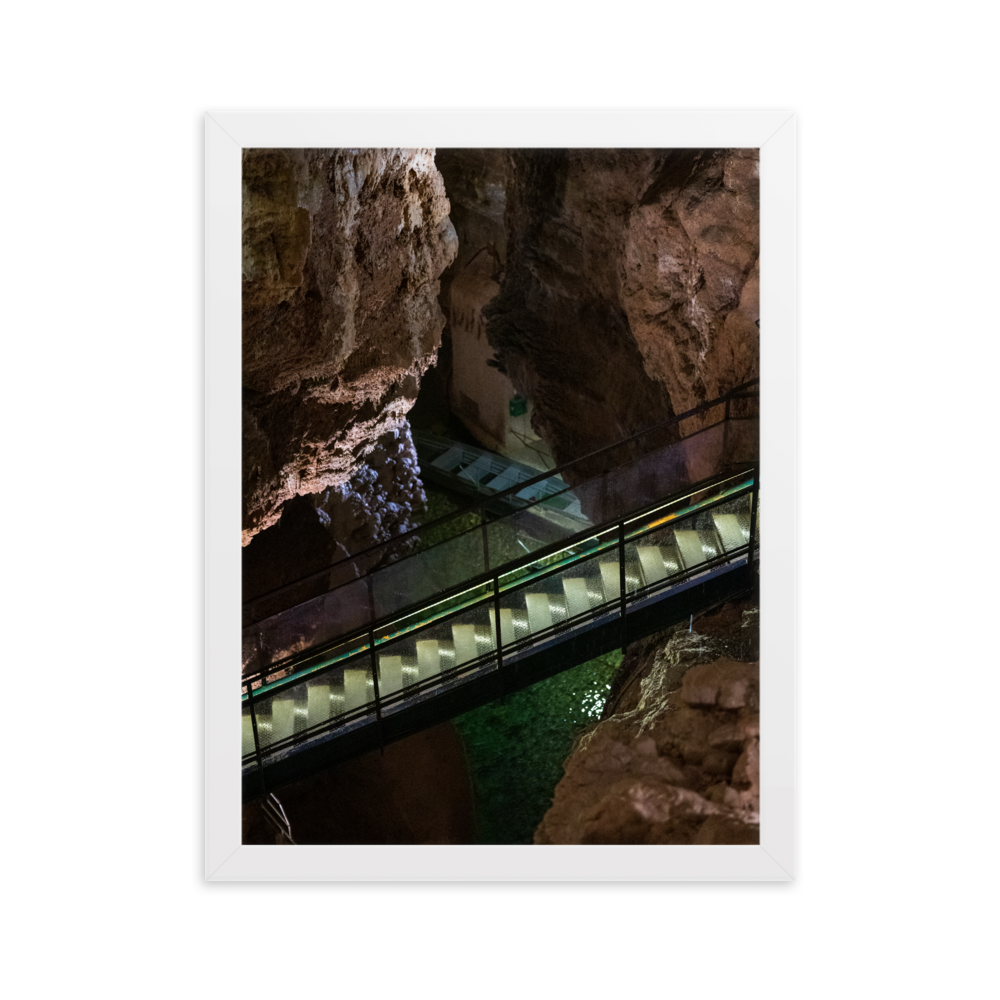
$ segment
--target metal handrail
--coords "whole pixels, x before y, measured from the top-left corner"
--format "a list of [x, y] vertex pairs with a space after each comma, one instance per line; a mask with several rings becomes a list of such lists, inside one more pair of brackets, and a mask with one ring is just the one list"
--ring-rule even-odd
[[[382, 713], [404, 702], [412, 702], [443, 682], [448, 683], [478, 671], [482, 667], [494, 661], [500, 662], [500, 682], [503, 678], [502, 656], [515, 656], [534, 646], [549, 642], [561, 633], [568, 639], [578, 628], [603, 618], [624, 621], [620, 613], [614, 611], [621, 601], [615, 598], [578, 615], [512, 643], [504, 644], [502, 654], [495, 649], [445, 671], [437, 676], [408, 686], [406, 690], [379, 697], [347, 715], [328, 720], [284, 738], [259, 751], [250, 751], [244, 755], [244, 763], [281, 753], [297, 745], [375, 714], [377, 727], [381, 727]], [[628, 604], [646, 599], [652, 593], [684, 582], [692, 576], [703, 573], [747, 554], [748, 546], [742, 546], [737, 550], [710, 561], [667, 582], [663, 581], [654, 588], [643, 588], [635, 593], [627, 595]], [[286, 690], [289, 685], [283, 685], [276, 693]]]
[[[734, 399], [757, 397], [745, 391], [759, 384], [759, 377], [739, 385], [721, 396], [659, 423], [650, 426], [628, 437], [604, 446], [526, 481], [515, 485], [459, 510], [417, 526], [386, 541], [380, 542], [340, 559], [321, 570], [310, 573], [296, 580], [244, 601], [242, 606], [246, 607], [270, 599], [330, 572], [335, 567], [364, 557], [376, 552], [397, 546], [433, 528], [483, 510], [498, 500], [502, 500], [547, 479], [560, 476], [566, 470], [606, 453], [622, 447], [648, 435], [663, 431], [687, 419], [726, 403], [726, 419], [729, 419], [729, 403]], [[546, 496], [523, 506], [522, 512], [545, 502]]]
[[292, 838], [291, 826], [280, 800], [272, 792], [265, 797], [262, 803], [262, 810], [266, 819], [276, 830], [280, 837], [297, 846], [297, 842]]
[[[659, 592], [676, 586], [713, 569], [744, 557], [748, 565], [755, 559], [755, 526], [752, 522], [747, 543], [656, 583], [643, 586], [630, 594], [623, 585], [619, 596], [514, 642], [501, 645], [434, 678], [412, 686], [407, 697], [403, 691], [390, 695], [387, 701], [379, 696], [375, 647], [381, 643], [375, 640], [375, 626], [369, 627], [367, 650], [372, 660], [373, 679], [375, 684], [374, 713], [381, 740], [382, 709], [419, 696], [442, 681], [449, 681], [476, 670], [495, 659], [502, 678], [504, 653], [508, 648], [514, 654], [551, 639], [560, 633], [570, 636], [581, 626], [613, 613], [614, 605], [620, 604], [618, 615], [624, 627], [628, 606], [642, 601]], [[245, 763], [255, 756], [261, 768], [263, 759], [346, 725], [349, 720], [330, 720], [284, 738], [262, 749], [257, 733], [255, 702], [261, 691], [253, 691], [242, 699], [249, 702], [253, 727], [255, 750], [244, 757]], [[631, 512], [601, 528], [601, 534], [617, 529], [619, 538], [608, 547], [619, 548], [619, 566], [624, 569], [624, 548], [626, 525], [643, 516], [638, 512]], [[472, 608], [488, 606], [500, 597], [499, 572], [493, 575], [493, 592], [484, 595], [468, 607], [455, 610], [444, 616], [445, 621]], [[507, 591], [515, 592], [557, 573], [566, 566], [556, 565], [545, 569], [539, 576], [520, 580]], [[282, 678], [267, 694], [278, 694], [312, 675], [311, 671]], [[752, 496], [752, 513], [756, 513], [760, 471], [755, 466], [751, 484], [734, 496]], [[730, 500], [733, 496], [724, 496], [679, 518], [679, 522]], [[627, 539], [640, 538], [659, 527], [655, 522], [632, 530]], [[365, 705], [366, 711], [351, 715], [351, 720], [372, 715], [372, 708]], [[317, 668], [317, 675], [338, 669], [332, 663]], [[414, 630], [419, 632], [438, 622], [429, 622]], [[500, 617], [497, 613], [495, 625], [499, 641]]]
[[[656, 510], [676, 504], [694, 495], [752, 472], [752, 467], [748, 467], [744, 473], [732, 473], [722, 476], [718, 475], [689, 486], [672, 496], [660, 499], [596, 526], [555, 541], [504, 565], [474, 576], [437, 593], [432, 597], [401, 608], [373, 620], [363, 628], [351, 628], [340, 635], [311, 649], [291, 654], [245, 676], [242, 683], [249, 684], [258, 679], [265, 685], [267, 675], [281, 672], [296, 662], [303, 662], [357, 641], [358, 648], [345, 653], [343, 658], [365, 650], [365, 637], [371, 632], [380, 632], [428, 607], [446, 602], [450, 598], [481, 588], [497, 576], [506, 575], [550, 557], [554, 553], [573, 547], [588, 538], [607, 533]], [[708, 509], [731, 498], [728, 494], [699, 505], [699, 509]], [[468, 609], [464, 605], [442, 613], [441, 620]], [[519, 590], [523, 581], [518, 580], [514, 585], [503, 590]], [[319, 664], [316, 669], [324, 669], [328, 664]]]

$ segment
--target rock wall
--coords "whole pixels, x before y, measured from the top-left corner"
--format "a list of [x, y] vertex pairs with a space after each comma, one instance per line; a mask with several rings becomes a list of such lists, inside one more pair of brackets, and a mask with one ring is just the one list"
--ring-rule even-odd
[[757, 150], [515, 150], [504, 153], [506, 253], [500, 291], [483, 310], [501, 368], [535, 405], [534, 424], [560, 464], [697, 405], [756, 374], [759, 228]]
[[556, 787], [553, 804], [535, 833], [535, 844], [747, 844], [759, 843], [759, 669], [756, 660], [733, 658], [758, 656], [757, 609], [741, 603], [699, 618], [696, 632], [682, 628], [631, 646], [609, 698], [607, 717], [584, 735], [566, 762], [564, 776]]
[[458, 238], [458, 255], [441, 278], [441, 303], [447, 318], [444, 338], [451, 350], [441, 352], [446, 362], [442, 374], [450, 408], [484, 447], [500, 452], [505, 449], [506, 406], [516, 391], [507, 377], [489, 363], [495, 352], [487, 339], [482, 310], [498, 293], [506, 255], [504, 155], [501, 150], [437, 149], [434, 159], [444, 179], [451, 206], [451, 216]]
[[[245, 602], [298, 582], [294, 588], [245, 609], [245, 625], [319, 595], [359, 576], [359, 567], [347, 557], [406, 532], [412, 527], [411, 516], [427, 502], [408, 423], [404, 422], [400, 428], [379, 438], [347, 482], [327, 488], [322, 493], [293, 497], [282, 504], [280, 520], [273, 526], [256, 534], [242, 552], [242, 594]], [[369, 569], [404, 554], [406, 541], [376, 554], [364, 564]]]
[[[382, 149], [378, 150], [246, 150], [243, 167], [243, 475], [244, 481], [243, 544], [279, 520], [283, 504], [295, 496], [328, 492], [327, 505], [355, 479], [378, 444], [408, 434], [405, 416], [415, 400], [423, 372], [433, 362], [445, 320], [437, 300], [440, 275], [458, 251], [442, 179], [428, 149]], [[412, 492], [404, 481], [399, 495]]]

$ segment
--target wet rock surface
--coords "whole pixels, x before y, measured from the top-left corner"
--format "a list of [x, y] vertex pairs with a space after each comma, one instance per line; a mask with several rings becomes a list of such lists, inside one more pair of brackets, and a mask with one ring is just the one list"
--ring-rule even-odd
[[439, 276], [458, 251], [442, 179], [434, 166], [433, 151], [424, 149], [382, 149], [378, 150], [246, 150], [243, 167], [243, 426], [243, 544], [279, 520], [283, 504], [293, 497], [345, 488], [386, 436], [400, 431], [417, 394], [421, 376], [434, 359], [445, 319], [438, 303]]
[[560, 464], [624, 438], [726, 391], [757, 374], [759, 212], [756, 150], [516, 150], [504, 152], [506, 252], [499, 293], [484, 309], [489, 337], [503, 371], [535, 405], [533, 424]]
[[731, 654], [757, 656], [757, 611], [745, 604], [732, 604], [695, 622], [697, 630], [675, 630], [631, 646], [619, 675], [625, 678], [609, 696], [607, 717], [583, 735], [565, 763], [565, 775], [556, 787], [553, 804], [535, 833], [535, 844], [743, 844], [759, 842], [759, 664], [754, 660], [733, 659]]

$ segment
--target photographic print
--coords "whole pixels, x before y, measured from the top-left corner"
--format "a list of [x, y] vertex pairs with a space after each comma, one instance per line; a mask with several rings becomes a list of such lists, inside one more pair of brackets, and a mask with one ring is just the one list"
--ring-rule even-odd
[[753, 844], [759, 841], [758, 523], [759, 157], [756, 149], [245, 149], [243, 156], [243, 663], [244, 843], [577, 844]]

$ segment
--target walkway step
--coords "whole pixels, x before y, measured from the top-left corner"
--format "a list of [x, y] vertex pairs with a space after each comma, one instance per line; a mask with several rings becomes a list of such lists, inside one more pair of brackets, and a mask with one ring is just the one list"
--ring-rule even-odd
[[439, 641], [435, 639], [429, 640], [416, 640], [418, 673], [420, 681], [439, 675], [441, 669]]
[[664, 560], [663, 555], [659, 546], [637, 546], [637, 551], [646, 585], [651, 585], [664, 579], [669, 575]]
[[344, 711], [348, 712], [363, 706], [368, 702], [368, 669], [344, 669], [344, 694], [345, 700]]
[[331, 718], [331, 691], [330, 684], [315, 683], [308, 686], [307, 693], [307, 718], [309, 727]]
[[749, 523], [745, 528], [737, 514], [713, 514], [713, 519], [722, 542], [727, 551], [732, 551], [746, 544], [749, 540]]
[[[504, 646], [514, 642], [516, 637], [515, 628], [512, 609], [507, 608], [500, 608], [501, 642]], [[495, 609], [490, 608], [489, 612], [491, 629], [495, 632], [496, 626], [496, 616]]]
[[379, 693], [380, 699], [402, 690], [403, 682], [403, 670], [402, 657], [394, 655], [379, 655]]
[[614, 562], [603, 562], [599, 563], [604, 588], [605, 600], [608, 601], [619, 599], [621, 595], [620, 580], [620, 570], [618, 560]]
[[452, 630], [455, 653], [455, 666], [460, 665], [476, 658], [478, 654], [475, 633], [475, 625], [452, 625]]
[[245, 755], [254, 751], [255, 747], [253, 735], [253, 723], [250, 714], [247, 713], [242, 716], [242, 754]]
[[675, 530], [674, 534], [679, 551], [686, 569], [690, 569], [706, 561], [706, 557], [699, 534], [696, 530]]
[[503, 467], [488, 454], [484, 454], [458, 473], [459, 477], [476, 484], [482, 480], [502, 472]]
[[583, 578], [563, 578], [563, 587], [568, 615], [572, 617], [590, 610], [591, 604], [587, 586], [587, 580]]
[[552, 626], [553, 622], [548, 594], [526, 593], [525, 597], [528, 615], [529, 628], [532, 633]]
[[445, 471], [451, 471], [465, 460], [466, 451], [459, 446], [455, 446], [434, 460], [431, 464]]

